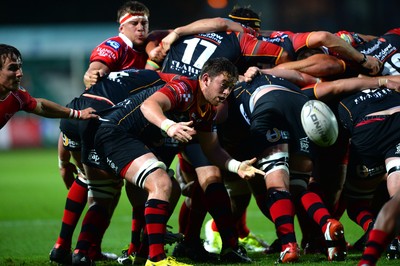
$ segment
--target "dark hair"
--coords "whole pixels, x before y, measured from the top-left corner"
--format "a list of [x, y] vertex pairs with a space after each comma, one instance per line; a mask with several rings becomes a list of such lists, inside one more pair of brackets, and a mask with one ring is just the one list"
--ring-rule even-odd
[[200, 76], [201, 76], [205, 73], [206, 73], [212, 78], [213, 78], [221, 74], [225, 74], [230, 78], [229, 82], [236, 83], [238, 79], [238, 70], [237, 68], [231, 61], [224, 57], [219, 57], [217, 58], [212, 58], [207, 61], [204, 65], [201, 71]]
[[121, 17], [128, 13], [130, 14], [139, 13], [143, 13], [148, 17], [150, 16], [150, 12], [148, 8], [143, 4], [141, 2], [135, 1], [127, 1], [118, 9], [117, 16], [117, 22], [119, 23]]
[[11, 58], [16, 57], [22, 60], [22, 57], [20, 51], [16, 48], [10, 45], [4, 44], [0, 44], [0, 69], [3, 68], [3, 65], [6, 59], [7, 58]]
[[241, 7], [235, 6], [232, 10], [229, 15], [229, 18], [236, 22], [240, 23], [247, 27], [250, 27], [254, 29], [260, 29], [261, 23], [261, 21], [260, 16], [249, 7]]

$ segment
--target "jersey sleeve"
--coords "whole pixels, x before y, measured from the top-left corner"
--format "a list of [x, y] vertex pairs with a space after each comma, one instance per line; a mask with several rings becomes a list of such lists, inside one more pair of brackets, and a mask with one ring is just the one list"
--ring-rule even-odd
[[22, 102], [22, 110], [29, 112], [31, 112], [36, 108], [37, 104], [37, 100], [28, 93], [25, 89], [21, 87], [17, 92], [19, 100]]
[[275, 44], [271, 43], [267, 41], [260, 40], [250, 34], [244, 33], [236, 33], [238, 37], [243, 57], [249, 60], [255, 61], [261, 63], [271, 64], [276, 65], [276, 63], [279, 59], [283, 52], [283, 48]]
[[123, 44], [122, 40], [121, 42], [116, 38], [110, 38], [99, 45], [93, 50], [91, 55], [90, 58], [90, 62], [98, 61], [101, 62], [106, 65], [112, 70], [117, 69], [119, 64], [119, 60], [123, 55]]
[[163, 87], [158, 91], [164, 94], [169, 98], [171, 105], [171, 110], [186, 111], [191, 105], [194, 100], [194, 95], [193, 91], [194, 85], [189, 82], [184, 81], [181, 79], [177, 80], [173, 80], [169, 82]]

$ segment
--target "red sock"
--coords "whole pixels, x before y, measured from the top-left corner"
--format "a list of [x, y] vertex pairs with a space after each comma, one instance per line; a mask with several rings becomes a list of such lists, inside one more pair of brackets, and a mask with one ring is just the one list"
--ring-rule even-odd
[[240, 238], [244, 238], [248, 236], [250, 233], [250, 229], [248, 228], [246, 219], [247, 217], [247, 213], [248, 212], [244, 211], [237, 222], [237, 227], [238, 233]]
[[149, 247], [149, 256], [150, 260], [155, 261], [159, 261], [167, 257], [164, 250], [164, 238], [166, 231], [166, 223], [169, 217], [169, 204], [168, 202], [156, 199], [151, 199], [146, 202], [145, 207], [145, 213], [146, 227], [148, 235]]
[[294, 220], [295, 210], [294, 205], [291, 199], [290, 193], [286, 191], [281, 191], [272, 189], [268, 192], [269, 196], [270, 214], [275, 226], [278, 236], [281, 241], [282, 246], [291, 243], [297, 242], [294, 230]]
[[55, 244], [58, 245], [65, 249], [70, 249], [71, 247], [72, 237], [77, 224], [82, 213], [87, 203], [87, 198], [88, 188], [87, 184], [82, 181], [78, 178], [76, 178], [69, 190], [66, 201], [64, 212], [62, 219], [62, 224], [60, 234]]
[[388, 246], [392, 239], [386, 232], [380, 230], [374, 229], [369, 233], [369, 238], [366, 244], [366, 247], [364, 251], [361, 259], [358, 265], [360, 266], [365, 264], [371, 266], [376, 265], [377, 260], [379, 259], [382, 253], [386, 248]]

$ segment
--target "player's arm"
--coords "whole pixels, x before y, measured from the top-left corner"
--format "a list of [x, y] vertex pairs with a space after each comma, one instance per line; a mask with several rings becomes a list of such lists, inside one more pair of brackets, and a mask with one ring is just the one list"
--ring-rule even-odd
[[69, 151], [64, 148], [62, 134], [61, 132], [59, 137], [58, 144], [58, 165], [62, 179], [68, 190], [71, 187], [75, 179], [75, 175], [78, 174], [77, 168], [71, 161], [70, 163], [71, 157], [71, 155]]
[[325, 31], [318, 31], [310, 33], [307, 42], [307, 46], [310, 48], [315, 48], [323, 46], [327, 47], [330, 50], [339, 55], [345, 59], [351, 60], [358, 63], [363, 67], [370, 70], [370, 74], [375, 75], [380, 71], [382, 64], [379, 60], [374, 57], [365, 55], [361, 53], [344, 40], [332, 33]]
[[179, 37], [188, 35], [211, 32], [228, 31], [244, 32], [245, 30], [242, 25], [231, 20], [223, 18], [218, 17], [214, 18], [201, 19], [193, 22], [184, 26], [178, 27], [171, 31], [170, 34], [165, 37], [162, 41], [162, 46], [165, 51], [169, 51], [170, 47]]
[[355, 92], [367, 89], [372, 89], [381, 87], [385, 87], [390, 89], [399, 90], [400, 88], [400, 74], [395, 76], [389, 76], [369, 77], [365, 76], [361, 77], [350, 78], [344, 79], [339, 79], [334, 81], [317, 83], [314, 88], [314, 93], [316, 98], [323, 101], [328, 100], [336, 96]]
[[346, 69], [346, 65], [344, 61], [336, 57], [324, 54], [315, 54], [311, 56], [300, 60], [282, 63], [276, 66], [277, 69], [295, 70], [317, 77], [323, 77], [335, 75], [343, 73]]
[[265, 175], [264, 172], [252, 166], [256, 162], [256, 158], [240, 162], [232, 158], [220, 145], [218, 140], [218, 136], [216, 132], [208, 132], [198, 131], [198, 139], [204, 153], [211, 162], [222, 169], [224, 169], [237, 174], [244, 179], [248, 179], [252, 178], [257, 174]]
[[84, 75], [83, 81], [86, 88], [88, 88], [95, 84], [96, 84], [99, 79], [100, 78], [108, 74], [110, 71], [109, 67], [103, 63], [99, 61], [95, 61], [91, 62], [87, 70]]
[[167, 95], [160, 92], [156, 92], [145, 100], [140, 107], [141, 111], [146, 119], [151, 123], [157, 126], [169, 136], [181, 142], [187, 142], [191, 140], [193, 135], [197, 132], [190, 126], [194, 123], [192, 121], [188, 122], [176, 122], [167, 118], [163, 112], [167, 111], [171, 109], [171, 103]]
[[98, 115], [94, 114], [95, 110], [91, 107], [81, 110], [76, 110], [62, 106], [56, 103], [43, 98], [35, 98], [37, 104], [35, 108], [31, 112], [37, 115], [49, 118], [64, 118], [85, 119], [98, 118]]
[[244, 81], [249, 82], [257, 75], [260, 74], [267, 74], [272, 75], [283, 78], [299, 86], [299, 87], [303, 87], [307, 85], [316, 83], [319, 79], [315, 77], [299, 71], [291, 69], [281, 69], [277, 67], [265, 69], [260, 69], [257, 67], [250, 67], [244, 74]]

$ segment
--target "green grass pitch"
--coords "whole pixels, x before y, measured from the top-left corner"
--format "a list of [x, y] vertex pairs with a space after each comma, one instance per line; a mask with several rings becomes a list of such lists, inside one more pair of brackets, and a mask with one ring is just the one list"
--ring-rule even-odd
[[[18, 150], [0, 151], [0, 265], [50, 265], [48, 255], [59, 233], [67, 189], [65, 188], [58, 171], [57, 151], [53, 149], [35, 149], [31, 150]], [[130, 237], [130, 228], [131, 210], [124, 191], [109, 228], [103, 240], [103, 250], [120, 254], [121, 249], [129, 243]], [[250, 229], [270, 243], [275, 239], [275, 231], [272, 223], [263, 216], [252, 201], [248, 211], [248, 224]], [[346, 262], [327, 262], [323, 255], [303, 255], [297, 265], [356, 265], [360, 257], [361, 253], [350, 253]], [[341, 220], [345, 227], [346, 238], [351, 244], [362, 235], [362, 230], [345, 216]], [[250, 265], [273, 265], [278, 255], [271, 255], [249, 254], [254, 262]], [[168, 224], [172, 226], [174, 231], [178, 230], [177, 220], [179, 209], [179, 204]], [[388, 261], [384, 258], [379, 261], [378, 265], [398, 265], [399, 261]], [[115, 263], [108, 263], [100, 262], [96, 265], [119, 265]], [[79, 224], [74, 237], [74, 245], [80, 228]], [[300, 243], [301, 235], [297, 226], [297, 238]], [[167, 245], [168, 253], [172, 252], [173, 247]]]

